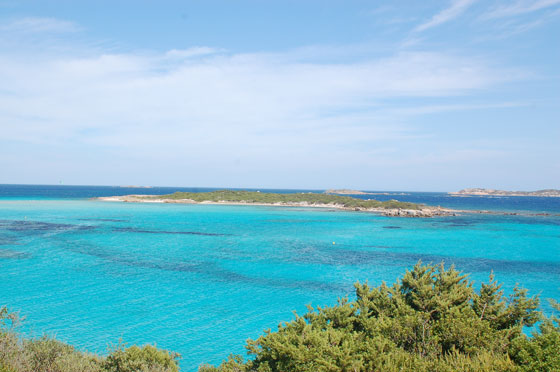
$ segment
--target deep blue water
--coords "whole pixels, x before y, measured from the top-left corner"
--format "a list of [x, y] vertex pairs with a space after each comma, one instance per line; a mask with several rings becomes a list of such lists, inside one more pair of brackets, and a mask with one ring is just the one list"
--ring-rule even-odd
[[[40, 198], [63, 199], [90, 198], [94, 197], [139, 194], [159, 195], [172, 193], [177, 191], [194, 192], [205, 192], [223, 189], [225, 188], [161, 187], [151, 187], [147, 188], [139, 187], [111, 186], [76, 186], [54, 185], [0, 185], [0, 198], [7, 198], [11, 197], [18, 198], [28, 198], [33, 199]], [[309, 192], [314, 190], [294, 190], [266, 189], [270, 192], [290, 193], [301, 192]], [[251, 191], [264, 190], [262, 189], [242, 189]]]
[[[560, 213], [560, 198], [526, 197], [507, 197], [495, 196], [491, 197], [475, 196], [467, 196], [459, 197], [440, 192], [426, 192], [372, 191], [376, 195], [352, 195], [357, 198], [383, 200], [398, 199], [396, 200], [460, 209], [494, 210], [505, 211], [520, 211]], [[44, 199], [71, 199], [136, 194], [146, 194], [155, 195], [172, 193], [176, 191], [197, 192], [205, 192], [217, 190], [224, 188], [202, 188], [168, 187], [135, 188], [116, 186], [74, 186], [52, 185], [0, 185], [0, 198], [33, 199], [39, 198]], [[245, 190], [282, 193], [311, 192], [322, 192], [325, 190], [311, 190], [303, 189], [299, 190], [287, 189], [256, 189], [242, 189]], [[381, 195], [387, 192], [391, 195]]]
[[[207, 191], [212, 189], [153, 188], [149, 189], [110, 187], [0, 185], [0, 301], [27, 317], [23, 329], [30, 334], [50, 333], [85, 350], [104, 352], [109, 344], [121, 338], [130, 343], [154, 343], [183, 354], [182, 368], [192, 372], [202, 362], [217, 363], [231, 352], [243, 353], [245, 339], [257, 337], [266, 329], [293, 318], [292, 310], [304, 313], [306, 304], [333, 305], [338, 297], [352, 295], [353, 283], [358, 280], [377, 285], [384, 281], [391, 283], [418, 260], [454, 264], [479, 284], [493, 270], [508, 294], [517, 283], [544, 298], [560, 298], [560, 198], [525, 198], [450, 197], [443, 193], [410, 193], [406, 195], [369, 195], [364, 198], [395, 199], [465, 209], [488, 209], [551, 214], [546, 216], [464, 214], [460, 216], [425, 219], [387, 218], [366, 213], [336, 211], [325, 209], [243, 206], [113, 203], [90, 200], [91, 197], [137, 193], [158, 194], [176, 191]], [[542, 309], [551, 311], [545, 301]], [[296, 190], [270, 190], [292, 192]]]

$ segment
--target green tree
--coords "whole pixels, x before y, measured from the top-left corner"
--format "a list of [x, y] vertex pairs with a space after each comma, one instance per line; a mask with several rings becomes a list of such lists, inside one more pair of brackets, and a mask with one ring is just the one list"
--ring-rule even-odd
[[179, 372], [178, 360], [180, 356], [179, 354], [159, 349], [151, 345], [145, 345], [141, 347], [134, 345], [126, 349], [123, 344], [119, 344], [107, 357], [103, 365], [104, 371], [111, 372]]
[[258, 339], [248, 341], [247, 349], [252, 358], [246, 362], [239, 356], [231, 356], [218, 367], [202, 366], [200, 372], [242, 372], [257, 371], [261, 372], [378, 371], [509, 371], [529, 370], [535, 366], [546, 366], [551, 372], [558, 368], [556, 360], [559, 332], [556, 322], [550, 320], [543, 323], [538, 334], [528, 339], [523, 332], [523, 326], [533, 326], [541, 317], [538, 297], [529, 297], [526, 290], [515, 288], [511, 296], [506, 297], [493, 276], [476, 291], [466, 275], [452, 268], [447, 269], [442, 265], [423, 265], [419, 262], [398, 281], [391, 286], [384, 283], [373, 289], [366, 283], [355, 283], [356, 300], [340, 299], [336, 306], [312, 308], [303, 316], [296, 315], [293, 321], [280, 324], [276, 332], [268, 330]]
[[[520, 371], [560, 371], [560, 320], [557, 316], [553, 316], [544, 320], [539, 327], [539, 332], [535, 332], [532, 338], [518, 338], [513, 344], [510, 350], [510, 354], [512, 358], [520, 367]], [[558, 312], [560, 312], [560, 305], [555, 301], [551, 301], [552, 307]]]
[[23, 338], [16, 332], [19, 321], [17, 314], [11, 313], [3, 306], [0, 310], [0, 372], [178, 372], [178, 354], [159, 349], [154, 346], [148, 345], [142, 347], [134, 346], [127, 348], [120, 344], [105, 358], [101, 356], [80, 352], [70, 345], [61, 342], [51, 337], [46, 336], [36, 339]]

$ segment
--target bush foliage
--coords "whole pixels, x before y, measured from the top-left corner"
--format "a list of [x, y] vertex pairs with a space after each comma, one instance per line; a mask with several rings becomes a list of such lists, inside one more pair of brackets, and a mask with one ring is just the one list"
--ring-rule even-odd
[[[539, 297], [528, 297], [526, 290], [516, 288], [511, 296], [506, 297], [493, 276], [476, 292], [467, 277], [453, 268], [446, 270], [443, 265], [423, 265], [419, 262], [411, 271], [407, 271], [401, 280], [390, 286], [383, 284], [375, 289], [366, 284], [356, 283], [356, 300], [341, 299], [335, 307], [309, 308], [308, 313], [290, 322], [281, 324], [276, 332], [267, 331], [256, 340], [248, 340], [247, 350], [253, 359], [245, 361], [239, 356], [231, 356], [218, 367], [208, 365], [201, 367], [200, 372], [257, 372], [381, 371], [560, 371], [560, 320], [555, 317], [544, 319], [538, 309]], [[532, 326], [543, 319], [538, 332], [529, 338], [523, 332], [523, 326]]]
[[17, 332], [17, 328], [19, 320], [17, 314], [8, 312], [7, 307], [1, 307], [0, 312], [0, 372], [178, 372], [178, 354], [159, 349], [150, 345], [125, 347], [121, 344], [112, 350], [107, 357], [82, 352], [69, 345], [47, 336], [36, 339], [25, 339], [20, 337]]

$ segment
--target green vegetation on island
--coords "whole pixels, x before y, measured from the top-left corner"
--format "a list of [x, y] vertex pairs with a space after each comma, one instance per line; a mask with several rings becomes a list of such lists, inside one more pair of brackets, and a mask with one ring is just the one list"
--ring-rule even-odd
[[222, 202], [268, 204], [302, 204], [306, 203], [313, 206], [330, 205], [337, 205], [347, 208], [372, 209], [406, 209], [417, 210], [426, 206], [408, 202], [402, 202], [395, 200], [384, 201], [359, 199], [347, 196], [336, 195], [320, 193], [267, 193], [255, 191], [233, 190], [220, 190], [209, 192], [176, 192], [172, 194], [153, 196], [144, 196], [144, 198], [153, 198], [171, 200], [191, 200], [195, 202]]
[[[468, 277], [453, 268], [445, 269], [443, 265], [423, 265], [419, 263], [392, 286], [384, 284], [375, 288], [356, 283], [356, 300], [340, 299], [335, 306], [314, 309], [310, 307], [308, 313], [289, 322], [280, 324], [277, 331], [268, 330], [256, 340], [248, 340], [247, 348], [250, 358], [246, 361], [240, 356], [232, 355], [219, 366], [202, 365], [199, 372], [340, 372], [377, 371], [381, 372], [414, 371], [421, 372], [560, 371], [560, 319], [556, 316], [544, 317], [539, 310], [539, 297], [529, 297], [526, 290], [515, 288], [512, 295], [506, 297], [493, 276], [476, 291]], [[18, 317], [4, 307], [0, 311], [0, 372], [179, 372], [178, 355], [149, 345], [125, 347], [121, 345], [112, 348], [107, 357], [78, 351], [73, 347], [46, 336], [36, 339], [23, 338], [17, 331]], [[522, 332], [525, 326], [530, 327], [541, 322], [531, 337]], [[553, 307], [560, 312], [559, 303], [553, 302]]]

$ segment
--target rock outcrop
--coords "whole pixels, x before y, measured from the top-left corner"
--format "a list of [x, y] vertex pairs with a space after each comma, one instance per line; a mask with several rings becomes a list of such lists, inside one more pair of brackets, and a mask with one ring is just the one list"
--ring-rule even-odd
[[416, 210], [408, 209], [389, 209], [382, 212], [383, 216], [406, 217], [413, 217], [428, 218], [438, 216], [457, 216], [456, 212], [452, 210], [440, 208], [427, 208], [423, 209]]

